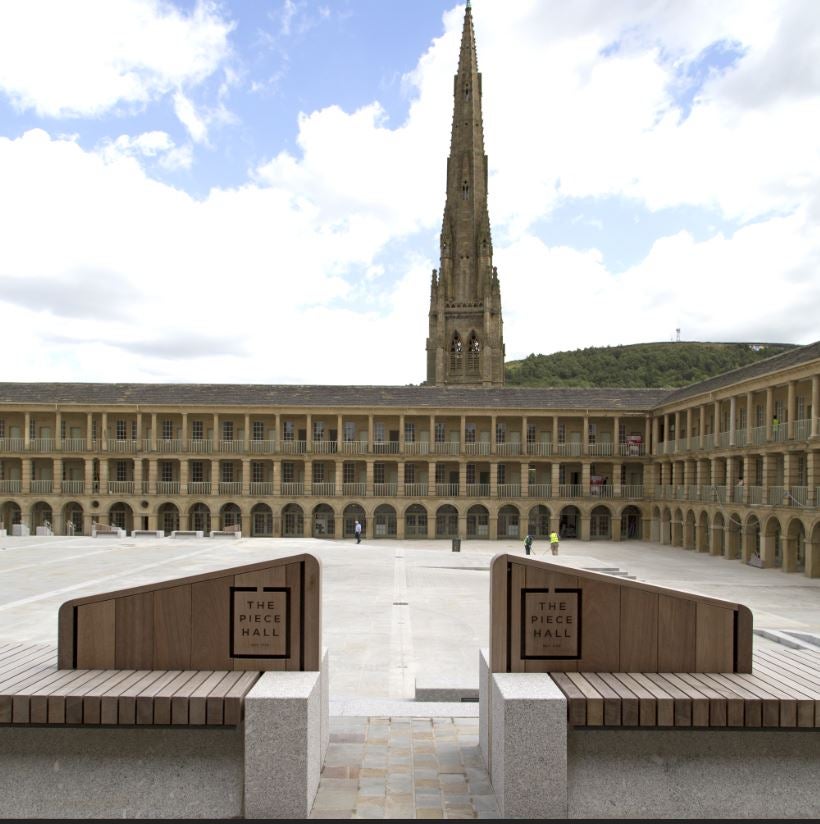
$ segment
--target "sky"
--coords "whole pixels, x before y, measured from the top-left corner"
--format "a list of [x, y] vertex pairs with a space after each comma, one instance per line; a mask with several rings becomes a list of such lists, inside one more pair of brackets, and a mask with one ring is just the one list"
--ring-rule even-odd
[[[435, 0], [3, 0], [0, 17], [0, 380], [405, 385], [425, 380], [430, 276], [437, 260], [463, 6]], [[502, 297], [506, 359], [592, 346], [681, 340], [809, 343], [820, 338], [820, 20], [814, 0], [473, 0], [489, 173], [489, 209]]]

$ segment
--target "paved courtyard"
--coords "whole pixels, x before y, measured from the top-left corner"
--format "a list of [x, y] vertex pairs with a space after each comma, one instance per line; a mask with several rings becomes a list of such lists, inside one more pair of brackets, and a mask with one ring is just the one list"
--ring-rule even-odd
[[[67, 599], [309, 551], [317, 555], [323, 563], [323, 641], [330, 653], [331, 742], [312, 818], [492, 818], [498, 813], [477, 744], [477, 704], [413, 703], [416, 678], [478, 687], [478, 649], [488, 645], [488, 565], [494, 554], [504, 551], [524, 554], [520, 541], [462, 541], [462, 552], [452, 553], [449, 541], [366, 541], [361, 544], [305, 539], [189, 539], [0, 538], [0, 641], [57, 642], [57, 608]], [[545, 554], [549, 546], [538, 541], [535, 554], [547, 560], [588, 569], [615, 568], [640, 580], [744, 603], [752, 609], [756, 628], [802, 630], [820, 635], [820, 581], [654, 544], [564, 541], [557, 559]], [[757, 637], [754, 644], [765, 646], [773, 642]]]

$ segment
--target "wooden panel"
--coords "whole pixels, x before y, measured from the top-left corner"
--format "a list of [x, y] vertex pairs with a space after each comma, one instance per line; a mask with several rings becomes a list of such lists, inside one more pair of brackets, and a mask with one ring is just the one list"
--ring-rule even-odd
[[212, 673], [208, 671], [202, 671], [196, 673], [193, 677], [181, 687], [176, 692], [171, 698], [171, 725], [187, 725], [189, 722], [189, 703], [190, 695], [195, 692], [206, 680], [212, 676]]
[[707, 675], [710, 680], [723, 685], [741, 698], [744, 717], [743, 722], [743, 727], [762, 727], [762, 702], [759, 696], [729, 674], [711, 673]]
[[170, 725], [172, 712], [172, 697], [199, 673], [192, 671], [184, 671], [168, 682], [156, 692], [153, 698], [153, 704], [154, 716], [153, 723], [159, 725]]
[[143, 680], [150, 671], [142, 670], [130, 673], [127, 678], [123, 679], [101, 696], [100, 701], [100, 723], [104, 725], [114, 725], [118, 724], [119, 716], [119, 700], [120, 696], [123, 692], [127, 692], [136, 684]]
[[692, 705], [691, 698], [686, 692], [682, 690], [675, 684], [666, 679], [664, 675], [657, 673], [646, 673], [646, 677], [673, 699], [674, 726], [691, 726], [692, 722]]
[[616, 669], [623, 672], [656, 672], [658, 663], [658, 593], [621, 587], [620, 629], [620, 666]]
[[735, 672], [751, 673], [753, 665], [753, 617], [751, 612], [746, 606], [738, 605], [736, 613], [737, 619], [735, 641], [736, 649]]
[[129, 687], [118, 692], [117, 713], [117, 723], [120, 725], [136, 725], [136, 712], [137, 696], [152, 684], [157, 682], [164, 674], [160, 671], [155, 670], [147, 673], [140, 679]]
[[229, 655], [229, 626], [230, 588], [233, 584], [233, 577], [214, 579], [194, 584], [191, 588], [192, 600], [192, 624], [198, 628], [192, 637], [190, 665], [192, 669], [223, 670], [233, 669], [233, 663]]
[[696, 652], [696, 603], [691, 600], [665, 595], [659, 595], [658, 606], [658, 671], [663, 672], [690, 672], [695, 670]]
[[104, 694], [130, 676], [132, 672], [128, 670], [108, 670], [99, 684], [89, 690], [84, 690], [82, 694], [82, 723], [88, 725], [99, 725], [101, 721], [101, 699]]
[[149, 725], [154, 723], [154, 697], [169, 684], [176, 679], [182, 674], [180, 671], [175, 670], [162, 673], [158, 679], [141, 690], [136, 699], [136, 725]]
[[190, 669], [192, 624], [191, 593], [191, 586], [186, 585], [169, 589], [157, 590], [153, 596], [153, 667], [158, 670], [179, 669]]
[[604, 704], [604, 725], [609, 726], [621, 726], [621, 699], [617, 692], [610, 686], [596, 673], [586, 673], [583, 676], [587, 681], [602, 697]]
[[209, 674], [208, 678], [195, 690], [190, 693], [189, 700], [188, 713], [189, 717], [188, 722], [191, 725], [205, 725], [207, 720], [207, 702], [208, 698], [211, 693], [219, 694], [219, 685], [232, 676], [232, 673], [222, 672], [215, 672]]
[[91, 679], [83, 684], [75, 684], [68, 690], [65, 699], [65, 723], [74, 725], [83, 723], [83, 706], [85, 694], [109, 678], [111, 673], [111, 670], [92, 670], [95, 674]]
[[695, 670], [701, 672], [734, 672], [734, 633], [735, 611], [733, 610], [703, 603], [697, 603], [697, 640]]
[[566, 695], [568, 706], [568, 723], [572, 726], [585, 726], [587, 722], [586, 703], [586, 698], [565, 673], [555, 672], [550, 676], [559, 688]]
[[312, 556], [306, 556], [303, 562], [304, 583], [303, 581], [304, 598], [303, 655], [304, 667], [305, 671], [319, 671], [321, 664], [322, 653], [321, 642], [321, 611], [322, 607], [321, 592], [321, 569], [319, 560]]
[[639, 721], [639, 726], [656, 726], [657, 722], [657, 702], [655, 696], [643, 685], [636, 680], [632, 675], [625, 673], [613, 673], [614, 677], [628, 688], [636, 697], [638, 701]]
[[603, 699], [597, 691], [586, 680], [581, 673], [572, 672], [565, 675], [570, 681], [587, 699], [586, 722], [587, 726], [602, 726], [604, 722], [604, 710]]
[[632, 673], [631, 676], [638, 684], [654, 696], [656, 703], [656, 718], [658, 727], [669, 727], [674, 726], [675, 722], [674, 705], [673, 698], [663, 689], [649, 679], [648, 674], [640, 673]]
[[[703, 695], [708, 702], [708, 726], [717, 727], [727, 727], [727, 699], [713, 687], [705, 683], [698, 681], [692, 673], [682, 673], [677, 676], [685, 683], [697, 690], [699, 694]], [[699, 716], [695, 722], [696, 726], [704, 726]]]
[[490, 671], [495, 672], [506, 672], [508, 651], [507, 642], [507, 612], [508, 608], [507, 599], [508, 556], [504, 554], [495, 557], [492, 561], [490, 567]]
[[256, 672], [245, 672], [237, 682], [226, 692], [224, 700], [224, 715], [223, 722], [225, 725], [236, 726], [243, 720], [243, 700], [245, 696], [260, 677], [260, 673]]
[[600, 678], [619, 696], [621, 704], [621, 722], [622, 726], [634, 727], [639, 726], [640, 717], [639, 708], [639, 701], [636, 695], [621, 681], [612, 673], [600, 673]]
[[[262, 570], [236, 575], [234, 579], [234, 587], [255, 587], [259, 590], [260, 597], [264, 587], [287, 587], [287, 566], [281, 565]], [[284, 659], [254, 658], [237, 658], [233, 658], [233, 664], [231, 668], [238, 670], [284, 670], [288, 668], [288, 661]], [[295, 625], [299, 624], [298, 597], [299, 584], [297, 578], [295, 590], [290, 592], [289, 629], [292, 639]], [[291, 653], [297, 655], [297, 669], [299, 658], [299, 650], [291, 648]], [[298, 627], [296, 627], [297, 640], [299, 636]]]
[[116, 667], [115, 646], [115, 600], [110, 600], [77, 607], [76, 613], [77, 627], [77, 644], [76, 663], [70, 664], [80, 669], [103, 669]]
[[[119, 669], [151, 669], [153, 665], [153, 592], [147, 592], [116, 599], [116, 620], [115, 667]], [[96, 668], [104, 668], [98, 663]]]
[[709, 700], [697, 686], [691, 682], [683, 679], [680, 674], [670, 673], [662, 673], [662, 678], [679, 689], [684, 695], [688, 696], [691, 702], [691, 726], [696, 727], [706, 727], [710, 726], [709, 712]]
[[517, 563], [512, 563], [509, 575], [511, 583], [510, 589], [509, 616], [509, 632], [508, 637], [509, 649], [508, 658], [510, 663], [509, 672], [526, 672], [526, 666], [521, 657], [521, 591], [526, 585], [526, 569], [524, 565]]
[[616, 583], [593, 580], [583, 583], [582, 618], [582, 666], [585, 671], [610, 672], [618, 671], [620, 666], [620, 586]]

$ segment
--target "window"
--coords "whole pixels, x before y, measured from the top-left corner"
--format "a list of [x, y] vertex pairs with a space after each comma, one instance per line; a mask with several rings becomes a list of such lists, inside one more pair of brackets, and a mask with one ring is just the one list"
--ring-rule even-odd
[[[60, 432], [60, 436], [63, 441], [66, 437], [66, 421], [62, 419], [61, 423]], [[3, 437], [2, 433], [1, 435], [0, 433], [0, 437]]]
[[254, 483], [260, 483], [265, 481], [265, 467], [263, 462], [259, 461], [251, 462], [251, 481]]
[[404, 480], [405, 484], [414, 484], [416, 477], [416, 468], [415, 464], [411, 463], [407, 463], [404, 467]]
[[533, 485], [537, 483], [537, 470], [535, 464], [528, 464], [528, 484]]
[[192, 423], [191, 435], [193, 440], [203, 440], [204, 436], [204, 428], [203, 421], [199, 420], [193, 420]]
[[500, 485], [506, 483], [506, 464], [499, 464], [497, 467], [497, 483]]
[[92, 425], [91, 429], [92, 435], [92, 440], [97, 440], [98, 434], [97, 420], [92, 420]]
[[755, 419], [756, 423], [755, 424], [756, 428], [764, 425], [764, 407], [759, 404], [756, 406]]
[[374, 483], [381, 484], [385, 484], [385, 464], [378, 462], [374, 464]]
[[465, 443], [476, 443], [476, 423], [467, 423], [465, 426]]
[[385, 440], [385, 424], [382, 422], [376, 422], [374, 425], [374, 438], [375, 442], [379, 443], [383, 443]]
[[325, 427], [325, 423], [322, 421], [313, 421], [313, 441], [320, 442], [324, 441]]
[[785, 422], [784, 411], [784, 406], [782, 400], [774, 400], [774, 416], [781, 422]]
[[191, 481], [194, 483], [200, 483], [204, 481], [204, 469], [202, 461], [192, 461], [190, 465], [191, 477]]
[[32, 417], [29, 424], [29, 438], [36, 438], [36, 420]]
[[252, 439], [256, 441], [264, 440], [264, 421], [253, 421], [252, 426]]
[[115, 426], [116, 440], [126, 440], [126, 420], [117, 420]]
[[409, 422], [405, 422], [405, 441], [410, 443], [415, 442], [415, 423]]
[[222, 425], [222, 440], [227, 442], [233, 441], [234, 437], [234, 428], [233, 421], [224, 421]]
[[435, 483], [445, 483], [446, 479], [446, 465], [443, 463], [435, 463]]
[[597, 429], [597, 425], [591, 422], [588, 426], [588, 440], [589, 444], [596, 444]]
[[468, 463], [466, 467], [466, 483], [471, 485], [476, 483], [476, 467], [474, 463]]
[[356, 470], [354, 462], [345, 462], [343, 465], [343, 483], [355, 483], [356, 474]]
[[131, 422], [131, 439], [133, 440], [137, 440], [137, 421], [135, 420]]
[[224, 483], [232, 483], [234, 480], [234, 465], [230, 462], [222, 462], [220, 465], [220, 480]]
[[5, 421], [4, 419], [0, 419], [0, 438], [5, 438]]
[[444, 443], [446, 435], [446, 428], [444, 422], [436, 422], [435, 425], [435, 435], [434, 435], [436, 443]]
[[626, 443], [626, 428], [624, 423], [619, 423], [618, 432], [618, 443]]
[[496, 425], [496, 443], [501, 444], [505, 443], [506, 433], [506, 424], [502, 422], [498, 422]]
[[171, 440], [173, 437], [173, 421], [167, 419], [162, 421], [162, 440]]
[[128, 480], [128, 465], [126, 461], [117, 461], [115, 469], [116, 476], [116, 480], [120, 482]]
[[536, 425], [528, 422], [527, 427], [527, 443], [530, 444], [535, 443], [536, 439]]
[[162, 461], [160, 464], [160, 480], [163, 482], [173, 482], [173, 462], [169, 461]]
[[559, 464], [559, 484], [566, 484], [566, 470], [564, 464]]
[[312, 475], [314, 483], [323, 483], [325, 480], [325, 462], [314, 462], [312, 466]]
[[356, 426], [354, 422], [350, 421], [346, 421], [343, 425], [343, 438], [344, 442], [352, 442], [355, 440], [356, 430]]
[[566, 425], [562, 423], [558, 423], [558, 443], [562, 444], [566, 442]]
[[294, 468], [294, 462], [287, 461], [282, 463], [282, 481], [286, 483], [293, 483], [295, 475]]
[[804, 396], [799, 396], [796, 400], [796, 420], [804, 420], [806, 417], [806, 400]]
[[288, 441], [294, 441], [294, 425], [293, 421], [285, 420], [282, 425], [283, 429], [283, 440]]

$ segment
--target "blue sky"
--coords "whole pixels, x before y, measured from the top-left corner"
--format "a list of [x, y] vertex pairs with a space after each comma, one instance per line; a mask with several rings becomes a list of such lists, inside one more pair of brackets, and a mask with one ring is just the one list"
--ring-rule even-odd
[[[4, 365], [6, 380], [154, 380], [404, 384], [423, 381], [430, 269], [436, 266], [452, 99], [463, 6], [432, 0], [403, 3], [380, 0], [255, 0], [212, 2], [9, 0], [0, 10], [0, 344], [19, 355]], [[563, 2], [474, 0], [490, 174], [490, 214], [502, 291], [507, 358], [587, 346], [671, 339], [680, 327], [684, 340], [817, 340], [820, 311], [820, 79], [815, 52], [820, 26], [812, 0], [659, 3], [644, 0]]]

